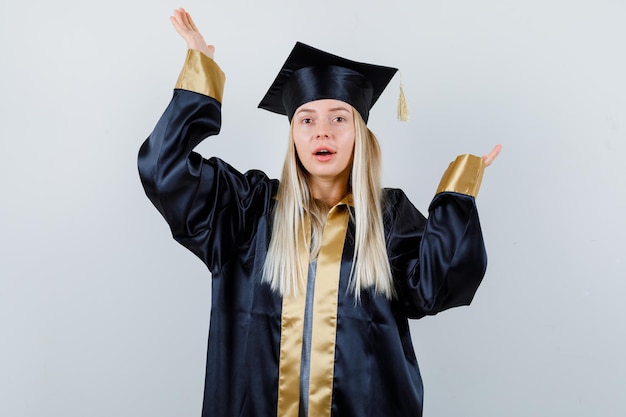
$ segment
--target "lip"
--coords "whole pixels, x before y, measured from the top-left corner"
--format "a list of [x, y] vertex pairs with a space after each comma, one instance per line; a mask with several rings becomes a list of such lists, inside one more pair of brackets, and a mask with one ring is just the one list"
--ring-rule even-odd
[[[331, 160], [337, 152], [335, 150], [327, 146], [321, 146], [313, 150], [312, 154], [315, 159], [320, 162], [327, 162]], [[327, 151], [327, 153], [321, 154], [317, 153], [321, 151]]]
[[[320, 146], [316, 148], [315, 148], [312, 153], [313, 157], [314, 158], [319, 162], [326, 162], [330, 161], [334, 157], [337, 152], [333, 149], [328, 147], [329, 146]], [[326, 153], [321, 154], [317, 154], [321, 151], [326, 151]]]
[[332, 154], [335, 154], [336, 152], [335, 150], [327, 146], [321, 146], [316, 148], [315, 148], [312, 153], [315, 156], [320, 156], [316, 154], [319, 152], [324, 151], [330, 152], [328, 153]]

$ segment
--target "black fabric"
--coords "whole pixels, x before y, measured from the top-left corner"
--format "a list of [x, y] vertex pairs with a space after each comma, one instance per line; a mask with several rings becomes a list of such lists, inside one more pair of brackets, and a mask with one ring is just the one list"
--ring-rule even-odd
[[397, 68], [388, 67], [352, 61], [317, 49], [303, 43], [297, 42], [270, 88], [260, 103], [259, 108], [287, 116], [290, 122], [296, 109], [301, 105], [307, 102], [322, 99], [335, 99], [343, 101], [355, 107], [367, 123], [369, 112], [397, 71]]
[[[148, 197], [167, 221], [175, 239], [199, 257], [212, 273], [211, 311], [202, 417], [276, 416], [282, 298], [261, 281], [261, 272], [270, 239], [272, 214], [278, 182], [255, 170], [241, 173], [220, 159], [205, 159], [191, 150], [205, 137], [219, 133], [220, 125], [220, 104], [212, 98], [184, 90], [176, 90], [169, 106], [140, 150], [138, 162], [141, 180]], [[353, 295], [348, 291], [348, 279], [354, 251], [354, 224], [349, 224], [340, 272], [334, 378], [331, 416], [339, 417], [385, 416], [390, 417], [418, 416], [422, 415], [423, 387], [407, 320], [435, 314], [449, 308], [470, 303], [485, 273], [486, 256], [474, 197], [445, 192], [436, 196], [430, 206], [428, 220], [413, 206], [401, 189], [386, 189], [383, 217], [388, 252], [398, 296], [397, 300], [391, 301], [371, 291], [363, 290], [360, 304], [355, 304]]]

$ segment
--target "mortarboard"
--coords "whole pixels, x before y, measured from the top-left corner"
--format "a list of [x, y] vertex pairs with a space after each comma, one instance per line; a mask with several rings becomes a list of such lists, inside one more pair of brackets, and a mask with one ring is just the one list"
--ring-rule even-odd
[[[367, 122], [370, 110], [398, 70], [394, 68], [352, 61], [320, 50], [299, 42], [297, 42], [270, 88], [260, 103], [259, 108], [287, 116], [290, 121], [298, 107], [308, 102], [323, 99], [335, 99], [343, 101], [349, 104], [359, 112], [363, 119]], [[404, 95], [401, 90], [401, 102]]]

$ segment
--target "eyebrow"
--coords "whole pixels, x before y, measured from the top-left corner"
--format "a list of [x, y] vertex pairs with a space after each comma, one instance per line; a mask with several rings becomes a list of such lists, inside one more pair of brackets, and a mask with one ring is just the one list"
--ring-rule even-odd
[[[342, 111], [344, 111], [350, 113], [350, 111], [348, 108], [341, 106], [340, 107], [336, 107], [329, 109], [329, 112]], [[309, 108], [302, 108], [296, 112], [296, 114], [303, 113], [316, 113], [316, 110]]]

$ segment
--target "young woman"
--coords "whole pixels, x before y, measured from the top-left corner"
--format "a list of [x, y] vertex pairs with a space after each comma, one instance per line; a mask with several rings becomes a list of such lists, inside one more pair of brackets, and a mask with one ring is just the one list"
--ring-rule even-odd
[[208, 46], [187, 12], [178, 8], [170, 20], [188, 45], [188, 55], [169, 106], [140, 150], [138, 164], [145, 192], [167, 221], [175, 239], [201, 258], [212, 274], [212, 306], [209, 335], [203, 416], [321, 417], [326, 416], [419, 416], [422, 412], [422, 383], [410, 336], [408, 319], [435, 314], [445, 309], [470, 303], [486, 269], [486, 256], [475, 201], [484, 168], [498, 155], [499, 146], [482, 158], [465, 154], [450, 165], [430, 206], [428, 219], [418, 212], [400, 189], [381, 189], [379, 145], [366, 125], [370, 109], [397, 69], [354, 62], [298, 43], [259, 107], [288, 116], [292, 126], [281, 181], [270, 179], [257, 169], [242, 173], [216, 157], [205, 159], [192, 151], [201, 140], [219, 132], [224, 75], [213, 59], [214, 47]]

